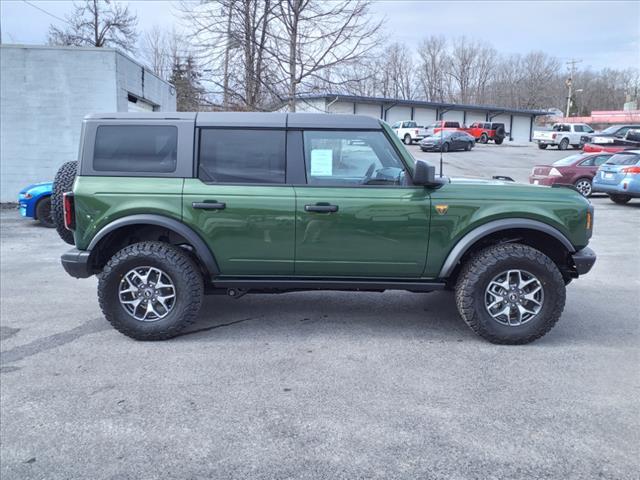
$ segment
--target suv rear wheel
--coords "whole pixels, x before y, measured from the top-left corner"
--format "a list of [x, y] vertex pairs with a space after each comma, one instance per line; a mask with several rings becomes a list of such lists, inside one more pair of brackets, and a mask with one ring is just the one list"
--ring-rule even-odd
[[138, 340], [161, 340], [173, 337], [195, 321], [201, 305], [204, 287], [202, 276], [196, 264], [185, 251], [175, 246], [160, 242], [142, 242], [127, 246], [114, 255], [108, 262], [100, 276], [98, 287], [99, 304], [107, 320], [121, 333]]
[[459, 276], [455, 291], [457, 307], [463, 319], [472, 330], [492, 343], [505, 344], [524, 344], [529, 343], [543, 336], [555, 325], [563, 310], [565, 302], [565, 282], [555, 263], [540, 251], [522, 244], [509, 243], [489, 247], [479, 252], [465, 264]]

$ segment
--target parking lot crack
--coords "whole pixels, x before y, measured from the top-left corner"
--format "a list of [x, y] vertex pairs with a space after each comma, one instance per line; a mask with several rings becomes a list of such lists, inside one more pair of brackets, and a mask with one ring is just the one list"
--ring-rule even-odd
[[110, 328], [108, 323], [104, 322], [103, 318], [94, 318], [72, 329], [35, 340], [27, 344], [15, 347], [9, 350], [0, 353], [0, 367], [10, 363], [14, 363], [42, 352], [56, 348], [74, 341], [86, 335], [99, 332]]

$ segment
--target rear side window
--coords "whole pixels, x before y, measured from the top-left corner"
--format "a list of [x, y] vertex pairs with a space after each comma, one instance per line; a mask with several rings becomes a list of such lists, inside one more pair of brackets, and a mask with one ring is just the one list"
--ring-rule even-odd
[[93, 163], [93, 170], [98, 171], [149, 173], [170, 173], [176, 171], [177, 153], [177, 141], [178, 131], [175, 126], [161, 125], [154, 126], [150, 125], [109, 125], [98, 127], [96, 133]]
[[202, 129], [200, 135], [199, 170], [199, 178], [205, 182], [226, 183], [238, 183], [271, 184], [285, 183], [285, 130], [251, 130], [219, 129]]
[[459, 126], [459, 122], [445, 122], [445, 128], [458, 128]]

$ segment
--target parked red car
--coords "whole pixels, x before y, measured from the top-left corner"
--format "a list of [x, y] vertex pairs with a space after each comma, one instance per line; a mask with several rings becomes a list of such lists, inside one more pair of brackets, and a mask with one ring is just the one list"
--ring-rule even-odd
[[506, 135], [505, 127], [503, 123], [487, 122], [476, 122], [467, 128], [463, 128], [463, 130], [472, 135], [478, 143], [486, 144], [489, 140], [493, 140], [497, 144], [502, 144]]
[[606, 152], [611, 153], [616, 153], [620, 152], [629, 148], [621, 145], [611, 146], [601, 145], [588, 143], [583, 146], [583, 152], [588, 153]]
[[589, 197], [592, 192], [592, 181], [599, 166], [606, 162], [613, 154], [601, 152], [599, 153], [585, 153], [573, 155], [559, 160], [550, 165], [538, 165], [534, 167], [528, 180], [532, 184], [540, 185], [567, 184], [574, 185], [579, 192], [585, 197]]

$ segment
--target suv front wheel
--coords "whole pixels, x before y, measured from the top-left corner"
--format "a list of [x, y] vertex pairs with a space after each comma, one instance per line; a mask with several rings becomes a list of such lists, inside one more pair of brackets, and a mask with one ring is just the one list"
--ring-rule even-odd
[[552, 260], [541, 252], [529, 246], [513, 243], [490, 246], [481, 251], [469, 260], [463, 267], [457, 282], [455, 294], [457, 307], [462, 318], [472, 330], [492, 343], [503, 344], [524, 344], [529, 343], [543, 336], [555, 325], [563, 310], [565, 302], [565, 282], [558, 268]]
[[142, 242], [127, 246], [114, 255], [108, 262], [99, 278], [98, 289], [99, 304], [107, 320], [121, 333], [138, 340], [161, 340], [173, 337], [195, 321], [201, 305], [204, 290], [202, 276], [196, 264], [185, 251], [172, 245], [160, 242]]

